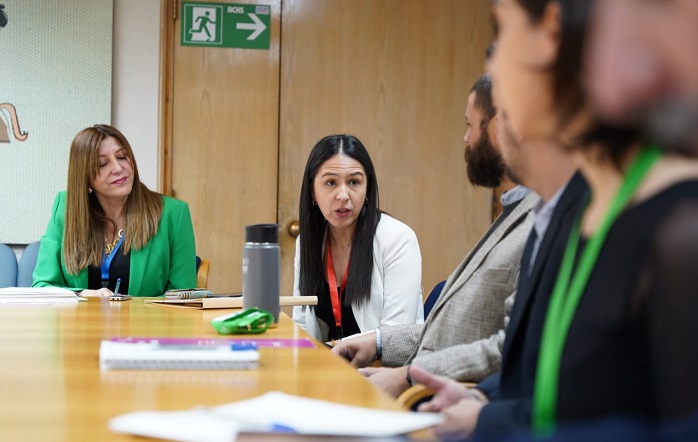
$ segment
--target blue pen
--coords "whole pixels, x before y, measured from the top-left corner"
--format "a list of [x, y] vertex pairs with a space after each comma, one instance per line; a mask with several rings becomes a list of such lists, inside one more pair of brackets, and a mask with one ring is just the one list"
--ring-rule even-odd
[[253, 350], [257, 350], [257, 345], [253, 342], [242, 342], [240, 343], [234, 343], [230, 345], [231, 350], [238, 351]]
[[293, 428], [287, 425], [280, 423], [272, 423], [270, 427], [270, 431], [276, 433], [284, 433], [288, 434], [297, 433], [297, 431]]
[[115, 288], [114, 295], [118, 296], [119, 295], [119, 291], [121, 280], [120, 278], [117, 278], [117, 280]]

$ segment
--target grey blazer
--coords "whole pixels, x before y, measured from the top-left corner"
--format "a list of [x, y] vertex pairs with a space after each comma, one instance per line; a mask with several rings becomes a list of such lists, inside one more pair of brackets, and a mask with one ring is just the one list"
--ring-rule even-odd
[[521, 256], [533, 223], [532, 209], [538, 201], [538, 196], [531, 192], [492, 230], [482, 239], [483, 243], [474, 254], [472, 250], [449, 277], [438, 300], [424, 324], [381, 326], [382, 352], [382, 365], [387, 366], [398, 366], [410, 363], [421, 366], [434, 373], [452, 378], [459, 381], [477, 381], [497, 371], [500, 367], [507, 317], [513, 303], [518, 280]]

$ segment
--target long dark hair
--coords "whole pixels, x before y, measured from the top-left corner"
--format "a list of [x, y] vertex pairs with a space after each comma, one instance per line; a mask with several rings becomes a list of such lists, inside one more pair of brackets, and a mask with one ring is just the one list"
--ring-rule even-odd
[[345, 296], [343, 301], [344, 305], [361, 305], [369, 300], [371, 293], [371, 281], [373, 266], [373, 243], [375, 233], [380, 217], [378, 186], [374, 166], [364, 145], [353, 135], [329, 135], [316, 143], [309, 156], [303, 178], [299, 206], [301, 235], [300, 240], [301, 255], [300, 260], [300, 292], [305, 295], [314, 295], [322, 292], [325, 275], [325, 268], [323, 258], [323, 244], [325, 239], [326, 221], [318, 206], [313, 205], [312, 192], [317, 171], [328, 160], [338, 154], [345, 155], [359, 162], [363, 167], [367, 177], [366, 201], [357, 220], [353, 236]]

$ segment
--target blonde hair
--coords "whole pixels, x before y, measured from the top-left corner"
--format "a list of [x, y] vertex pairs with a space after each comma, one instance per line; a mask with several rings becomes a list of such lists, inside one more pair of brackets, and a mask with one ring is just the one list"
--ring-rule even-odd
[[77, 274], [90, 265], [99, 266], [103, 257], [104, 234], [104, 224], [108, 222], [116, 226], [113, 220], [108, 219], [94, 193], [87, 192], [91, 182], [97, 177], [99, 170], [99, 145], [106, 137], [113, 137], [124, 149], [125, 155], [133, 168], [133, 187], [126, 201], [126, 223], [124, 228], [127, 233], [122, 244], [124, 254], [144, 247], [152, 236], [156, 235], [164, 204], [161, 195], [148, 189], [139, 179], [138, 171], [132, 149], [128, 141], [120, 131], [110, 125], [96, 125], [82, 130], [77, 134], [71, 144], [69, 160], [67, 190], [67, 201], [65, 217], [65, 230], [63, 242], [63, 256], [67, 270], [72, 274]]

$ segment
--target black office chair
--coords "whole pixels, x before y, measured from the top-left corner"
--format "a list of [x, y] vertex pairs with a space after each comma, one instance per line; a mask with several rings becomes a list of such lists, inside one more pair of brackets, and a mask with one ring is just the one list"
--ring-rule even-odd
[[432, 309], [436, 303], [442, 291], [446, 282], [445, 280], [436, 284], [427, 297], [424, 302], [424, 315], [425, 319], [427, 318]]

